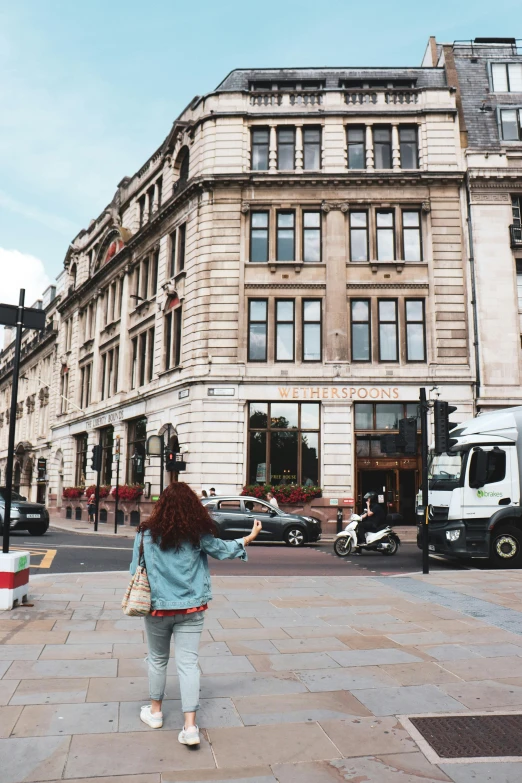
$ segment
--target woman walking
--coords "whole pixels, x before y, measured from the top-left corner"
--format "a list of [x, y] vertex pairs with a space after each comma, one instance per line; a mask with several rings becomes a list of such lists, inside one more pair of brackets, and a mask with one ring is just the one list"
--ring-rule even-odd
[[196, 495], [187, 484], [179, 482], [169, 485], [159, 498], [150, 517], [138, 527], [130, 571], [134, 573], [138, 565], [141, 541], [151, 592], [151, 613], [144, 618], [148, 645], [149, 685], [151, 704], [141, 708], [140, 719], [152, 728], [161, 728], [163, 724], [162, 703], [164, 697], [171, 638], [174, 637], [176, 665], [179, 678], [184, 725], [178, 737], [180, 744], [196, 745], [200, 742], [196, 714], [199, 704], [200, 677], [198, 665], [198, 647], [208, 602], [212, 597], [207, 555], [220, 560], [237, 558], [248, 560], [245, 548], [261, 531], [261, 523], [255, 519], [250, 535], [231, 541], [224, 541], [216, 537], [217, 530], [209, 514]]

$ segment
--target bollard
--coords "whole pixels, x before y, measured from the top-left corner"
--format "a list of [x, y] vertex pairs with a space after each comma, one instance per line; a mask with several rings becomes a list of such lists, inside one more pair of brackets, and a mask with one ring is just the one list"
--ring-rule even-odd
[[337, 512], [337, 527], [336, 532], [338, 533], [342, 531], [343, 527], [343, 509], [342, 507], [338, 507]]
[[0, 610], [10, 610], [21, 604], [26, 603], [28, 599], [29, 585], [30, 553], [26, 551], [16, 551], [12, 552], [0, 554]]

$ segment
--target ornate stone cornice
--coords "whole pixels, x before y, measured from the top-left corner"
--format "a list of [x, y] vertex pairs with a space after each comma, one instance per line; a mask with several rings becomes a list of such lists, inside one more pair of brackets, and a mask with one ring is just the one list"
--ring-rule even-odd
[[299, 289], [326, 289], [326, 283], [303, 283], [297, 282], [295, 283], [245, 283], [245, 288], [254, 289]]
[[380, 290], [385, 289], [429, 289], [429, 282], [424, 283], [347, 283], [347, 289], [378, 289]]

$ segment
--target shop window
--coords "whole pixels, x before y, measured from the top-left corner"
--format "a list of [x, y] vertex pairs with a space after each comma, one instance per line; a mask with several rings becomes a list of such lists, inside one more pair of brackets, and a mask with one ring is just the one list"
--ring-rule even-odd
[[392, 163], [391, 128], [374, 126], [373, 132], [374, 152], [374, 161], [375, 169], [392, 169]]
[[267, 362], [267, 356], [268, 300], [264, 299], [251, 299], [249, 303], [248, 342], [248, 361]]
[[395, 259], [395, 239], [394, 210], [380, 210], [376, 212], [376, 231], [377, 259], [380, 261], [391, 261]]
[[249, 440], [248, 483], [271, 483], [275, 485], [287, 485], [302, 484], [314, 486], [319, 483], [320, 403], [281, 403], [249, 403]]
[[406, 359], [410, 362], [422, 362], [426, 361], [425, 331], [425, 313], [424, 300], [420, 299], [408, 299], [405, 301], [406, 341]]
[[75, 436], [76, 452], [75, 475], [75, 486], [85, 486], [85, 480], [87, 468], [88, 448], [88, 437], [87, 433], [82, 433]]
[[352, 361], [360, 361], [367, 362], [371, 361], [371, 304], [369, 299], [353, 299], [351, 302], [351, 351]]
[[302, 329], [303, 333], [302, 340], [303, 352], [302, 361], [321, 361], [322, 355], [322, 300], [303, 300], [303, 320]]
[[361, 212], [350, 212], [350, 261], [368, 261], [368, 214], [365, 210]]
[[127, 435], [127, 482], [130, 484], [143, 484], [145, 476], [146, 441], [147, 437], [147, 421], [146, 417], [142, 417], [128, 422]]
[[284, 127], [284, 126], [277, 129], [277, 159], [278, 163], [277, 168], [280, 170], [295, 170], [295, 129], [292, 127]]
[[294, 300], [276, 300], [276, 326], [275, 330], [276, 334], [275, 343], [275, 361], [294, 361], [295, 331], [295, 304]]
[[382, 362], [394, 362], [398, 361], [398, 334], [397, 311], [397, 300], [378, 300], [379, 336], [379, 360]]
[[321, 262], [321, 213], [317, 211], [311, 212], [306, 210], [303, 214], [303, 262]]
[[387, 432], [388, 431], [398, 431], [399, 427], [399, 419], [417, 416], [418, 430], [420, 430], [420, 419], [418, 415], [419, 402], [401, 403], [403, 402], [363, 403], [358, 402], [354, 404], [354, 420], [356, 432], [367, 431]]
[[295, 213], [288, 211], [282, 211], [277, 213], [277, 261], [295, 261]]
[[399, 126], [400, 160], [402, 169], [414, 169], [418, 168], [418, 152], [417, 131], [417, 127]]
[[269, 216], [267, 211], [261, 212], [251, 212], [251, 219], [250, 242], [250, 262], [268, 262], [269, 234]]
[[269, 130], [266, 128], [256, 128], [252, 130], [252, 170], [268, 170], [269, 166]]
[[316, 170], [321, 169], [321, 128], [309, 128], [305, 127], [303, 130], [303, 145], [304, 155], [303, 166], [305, 170]]
[[403, 251], [404, 260], [409, 261], [422, 261], [421, 223], [420, 212], [416, 210], [402, 210], [402, 229]]
[[365, 127], [347, 127], [347, 147], [348, 169], [366, 169], [365, 135]]

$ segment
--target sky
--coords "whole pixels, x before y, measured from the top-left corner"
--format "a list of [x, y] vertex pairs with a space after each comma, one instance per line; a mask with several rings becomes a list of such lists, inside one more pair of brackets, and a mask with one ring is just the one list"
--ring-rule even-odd
[[0, 301], [18, 302], [17, 288], [26, 285], [28, 302], [33, 302], [61, 269], [69, 243], [111, 200], [121, 179], [134, 173], [160, 145], [178, 115], [193, 97], [213, 90], [232, 69], [240, 67], [309, 66], [420, 66], [429, 35], [435, 35], [440, 43], [483, 36], [522, 36], [522, 5], [519, 0], [441, 0], [431, 3], [410, 0], [361, 2], [350, 0], [265, 0], [256, 2], [241, 0], [86, 0], [0, 0]]

